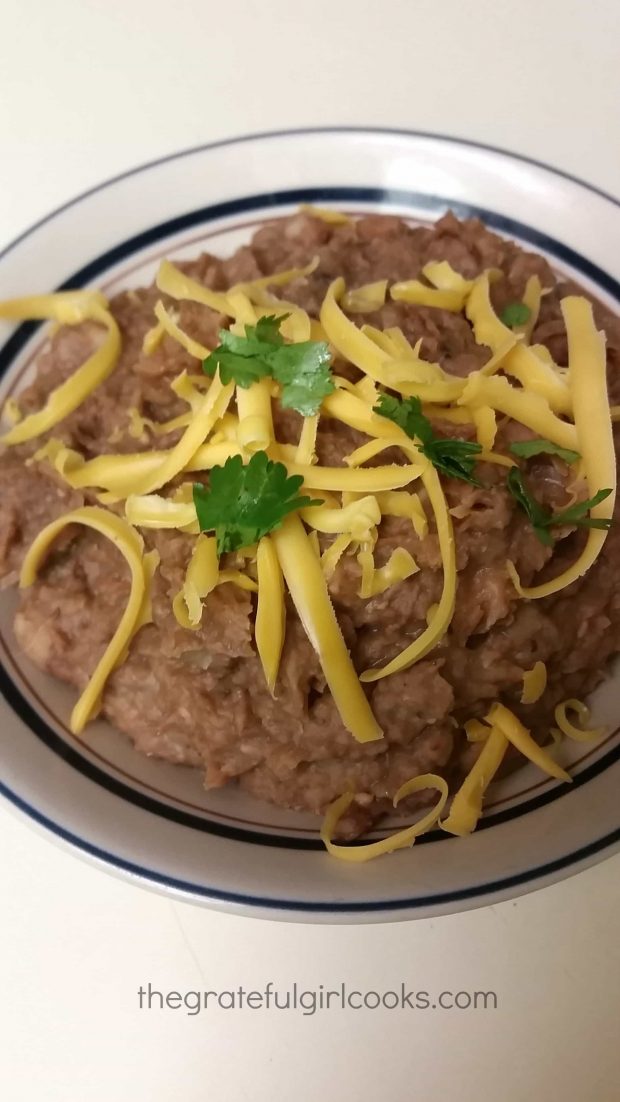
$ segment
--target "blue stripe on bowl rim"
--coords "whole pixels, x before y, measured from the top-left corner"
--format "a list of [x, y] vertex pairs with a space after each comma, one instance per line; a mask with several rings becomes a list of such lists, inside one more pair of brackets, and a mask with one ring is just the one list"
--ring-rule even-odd
[[[58, 290], [80, 287], [130, 255], [166, 237], [192, 227], [250, 211], [280, 208], [302, 202], [358, 202], [414, 208], [439, 214], [451, 208], [459, 217], [478, 217], [498, 232], [521, 239], [582, 273], [620, 302], [620, 284], [613, 277], [567, 246], [530, 226], [492, 211], [442, 197], [400, 190], [362, 187], [327, 187], [295, 189], [249, 196], [196, 210], [162, 223], [132, 237], [104, 253], [72, 275]], [[406, 910], [450, 903], [517, 887], [568, 867], [620, 842], [620, 828], [580, 849], [554, 861], [510, 877], [453, 892], [395, 901], [338, 903], [279, 900], [243, 895], [180, 881], [132, 863], [91, 844], [52, 821], [0, 782], [0, 793], [36, 821], [72, 845], [126, 873], [181, 892], [252, 907], [327, 913]], [[25, 699], [5, 669], [0, 665], [0, 691], [12, 709], [41, 741], [79, 772], [117, 796], [155, 814], [190, 827], [232, 839], [261, 845], [310, 850], [323, 849], [320, 840], [292, 838], [242, 830], [199, 818], [143, 795], [94, 766], [57, 736]], [[390, 130], [373, 131], [366, 128], [321, 128], [307, 131], [272, 132], [197, 147], [128, 171], [86, 192], [56, 210], [18, 237], [0, 255], [0, 260], [27, 236], [64, 210], [117, 181], [163, 163], [205, 150], [258, 138], [285, 137], [291, 134], [349, 132], [375, 133], [433, 137], [510, 156], [514, 155], [480, 144], [442, 136]], [[561, 785], [522, 804], [483, 819], [478, 830], [520, 817], [563, 796], [569, 786]], [[20, 325], [0, 351], [1, 376], [41, 323], [30, 322]], [[575, 777], [573, 788], [588, 782], [620, 758], [620, 745]], [[574, 177], [526, 157], [515, 157], [566, 178], [620, 206], [613, 197]], [[420, 838], [419, 842], [448, 841], [439, 831]]]

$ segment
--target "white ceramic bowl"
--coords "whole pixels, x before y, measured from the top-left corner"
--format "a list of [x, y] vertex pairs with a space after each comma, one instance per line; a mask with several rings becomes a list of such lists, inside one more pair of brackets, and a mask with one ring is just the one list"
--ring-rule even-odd
[[[101, 721], [91, 726], [81, 740], [70, 734], [66, 725], [75, 693], [36, 670], [17, 650], [11, 628], [15, 594], [3, 593], [0, 604], [0, 776], [0, 791], [14, 806], [79, 853], [146, 886], [223, 909], [264, 916], [327, 922], [377, 921], [453, 912], [508, 898], [565, 877], [620, 848], [620, 738], [616, 730], [620, 681], [613, 676], [595, 696], [595, 715], [612, 733], [599, 746], [574, 749], [571, 763], [574, 785], [563, 785], [528, 767], [492, 788], [483, 822], [472, 837], [459, 840], [434, 831], [411, 849], [363, 866], [347, 866], [328, 857], [319, 843], [315, 818], [278, 811], [231, 788], [205, 793], [198, 772], [140, 757], [123, 737]], [[204, 248], [224, 254], [234, 251], [262, 221], [291, 213], [301, 201], [329, 204], [350, 212], [391, 211], [416, 221], [432, 221], [449, 208], [459, 215], [479, 215], [489, 226], [547, 255], [554, 265], [611, 302], [620, 303], [620, 203], [594, 188], [540, 164], [493, 149], [438, 136], [391, 131], [339, 128], [260, 135], [193, 149], [128, 172], [75, 199], [42, 220], [6, 249], [0, 259], [0, 298], [61, 287], [94, 285], [110, 291], [149, 282], [161, 256], [192, 256]], [[38, 325], [2, 330], [6, 341], [0, 353], [0, 398], [22, 386], [44, 334]]]

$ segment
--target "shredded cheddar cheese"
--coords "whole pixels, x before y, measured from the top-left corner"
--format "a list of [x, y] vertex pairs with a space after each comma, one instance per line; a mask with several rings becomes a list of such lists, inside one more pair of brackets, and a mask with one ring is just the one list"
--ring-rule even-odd
[[134, 528], [123, 519], [102, 508], [88, 506], [73, 510], [49, 524], [41, 531], [29, 548], [22, 565], [20, 576], [20, 587], [27, 588], [35, 582], [40, 567], [57, 535], [68, 525], [75, 524], [92, 528], [111, 540], [125, 558], [131, 573], [131, 589], [125, 610], [114, 634], [71, 715], [71, 731], [80, 733], [88, 721], [97, 714], [105, 684], [116, 665], [123, 660], [132, 639], [149, 615], [150, 605], [149, 593], [156, 553], [150, 553], [150, 560], [146, 566], [142, 540]]
[[538, 701], [544, 693], [547, 683], [547, 673], [545, 664], [541, 661], [537, 661], [531, 670], [524, 671], [523, 678], [523, 688], [521, 696], [521, 703], [526, 704], [532, 704]]
[[[457, 566], [452, 516], [460, 521], [471, 509], [465, 502], [449, 509], [437, 468], [403, 428], [374, 411], [386, 388], [416, 405], [433, 424], [472, 425], [481, 450], [475, 451], [476, 462], [512, 467], [516, 460], [495, 450], [499, 418], [508, 418], [554, 445], [580, 453], [573, 484], [574, 496], [610, 488], [611, 495], [590, 510], [594, 520], [613, 516], [616, 482], [612, 421], [620, 420], [620, 407], [610, 408], [606, 392], [605, 346], [587, 299], [571, 295], [561, 302], [569, 346], [569, 370], [557, 366], [547, 348], [531, 343], [545, 292], [537, 275], [529, 277], [523, 295], [528, 321], [510, 328], [495, 314], [490, 285], [503, 274], [491, 270], [470, 281], [442, 260], [425, 264], [421, 279], [395, 282], [388, 291], [394, 301], [466, 314], [477, 343], [491, 350], [485, 364], [462, 379], [422, 356], [423, 341], [412, 345], [401, 329], [357, 324], [346, 315], [380, 310], [387, 298], [387, 278], [349, 289], [340, 277], [328, 286], [318, 319], [270, 290], [308, 277], [319, 265], [317, 257], [308, 264], [214, 292], [166, 260], [158, 267], [157, 288], [176, 303], [193, 302], [212, 311], [240, 338], [263, 317], [278, 317], [281, 336], [294, 344], [320, 340], [357, 371], [330, 369], [323, 349], [329, 392], [314, 415], [302, 418], [290, 444], [277, 439], [273, 406], [285, 385], [272, 378], [238, 374], [239, 384], [184, 371], [170, 384], [172, 395], [186, 403], [184, 413], [157, 423], [132, 406], [116, 437], [133, 436], [146, 450], [86, 458], [59, 438], [49, 437], [29, 462], [48, 461], [71, 488], [95, 491], [100, 501], [119, 510], [89, 506], [77, 509], [44, 528], [23, 560], [20, 585], [32, 584], [52, 542], [66, 524], [83, 524], [108, 537], [123, 554], [131, 574], [131, 590], [117, 629], [74, 710], [70, 724], [77, 733], [97, 713], [108, 676], [126, 656], [134, 636], [151, 617], [151, 586], [158, 559], [156, 552], [146, 554], [138, 529], [176, 529], [192, 542], [182, 587], [173, 600], [174, 617], [183, 628], [196, 631], [208, 614], [208, 597], [218, 585], [230, 583], [256, 595], [254, 637], [268, 690], [274, 697], [284, 644], [287, 590], [320, 663], [343, 725], [360, 744], [383, 738], [364, 685], [407, 669], [438, 646], [450, 628], [456, 602]], [[426, 626], [387, 664], [356, 673], [330, 600], [328, 585], [343, 557], [360, 568], [359, 597], [371, 601], [420, 570], [406, 546], [396, 546], [382, 567], [374, 561], [385, 517], [409, 520], [419, 541], [437, 537], [443, 575], [441, 598], [427, 607]], [[354, 847], [333, 843], [334, 831], [357, 797], [347, 791], [328, 807], [320, 834], [330, 854], [357, 863], [408, 846], [435, 824], [458, 836], [472, 832], [481, 816], [484, 797], [510, 746], [550, 776], [566, 782], [571, 779], [511, 710], [497, 701], [483, 720], [471, 718], [463, 724], [467, 741], [480, 744], [477, 760], [454, 796], [447, 819], [439, 822], [448, 798], [447, 781], [432, 774], [412, 778], [395, 793], [394, 806], [413, 793], [431, 789], [439, 794], [435, 806], [416, 823], [381, 841]], [[302, 478], [304, 491], [316, 499], [271, 528], [244, 529], [255, 544], [237, 549], [232, 568], [221, 568], [216, 537], [200, 530], [191, 479], [239, 455], [245, 464], [259, 452], [285, 465], [287, 475]], [[80, 368], [50, 394], [42, 410], [23, 416], [14, 398], [5, 403], [4, 413], [11, 424], [0, 443], [16, 445], [48, 432], [72, 412], [113, 372], [122, 348], [119, 329], [104, 297], [93, 291], [75, 291], [0, 302], [0, 318], [48, 320], [68, 326], [92, 321], [99, 345]], [[608, 532], [590, 527], [584, 548], [570, 568], [546, 583], [523, 588], [513, 563], [506, 566], [518, 595], [528, 600], [556, 593], [584, 574], [599, 556]], [[208, 360], [211, 350], [183, 330], [178, 308], [159, 301], [154, 308], [155, 322], [143, 339], [143, 356], [153, 355], [164, 338], [170, 338], [198, 361]], [[554, 710], [558, 734], [583, 742], [602, 736], [603, 728], [591, 729], [587, 705], [567, 699]], [[323, 465], [319, 430], [331, 419], [363, 435], [338, 466]], [[547, 670], [540, 660], [523, 673], [522, 705], [534, 705], [547, 690]], [[345, 214], [307, 207], [305, 212], [334, 225], [350, 221]], [[152, 437], [178, 433], [168, 448], [148, 448]], [[383, 462], [380, 455], [398, 448], [404, 462]], [[322, 536], [334, 537], [321, 555]]]
[[568, 782], [572, 781], [570, 775], [555, 762], [552, 757], [533, 740], [530, 733], [510, 710], [500, 703], [493, 705], [486, 717], [486, 721], [491, 725], [498, 728], [517, 750], [536, 765], [544, 772], [553, 777]]
[[351, 792], [347, 792], [330, 804], [326, 812], [321, 830], [321, 837], [329, 853], [338, 859], [354, 863], [363, 863], [376, 857], [412, 846], [417, 838], [429, 830], [438, 822], [448, 798], [448, 787], [444, 778], [434, 774], [427, 774], [410, 779], [401, 786], [392, 800], [395, 808], [402, 799], [417, 792], [429, 790], [436, 791], [440, 796], [434, 807], [415, 824], [379, 841], [355, 846], [346, 846], [332, 842], [332, 837], [339, 822], [354, 802], [356, 796]]
[[286, 518], [281, 527], [273, 531], [272, 538], [286, 583], [306, 633], [318, 656], [328, 684], [344, 725], [359, 742], [373, 741], [382, 737], [382, 731], [375, 719], [352, 664], [330, 601], [323, 573], [300, 520], [293, 514]]
[[31, 296], [0, 303], [0, 318], [11, 320], [33, 319], [53, 321], [61, 325], [76, 325], [86, 321], [92, 321], [102, 326], [106, 334], [102, 343], [73, 374], [50, 393], [42, 409], [17, 420], [9, 430], [0, 437], [0, 444], [17, 445], [47, 432], [81, 405], [84, 401], [114, 370], [120, 353], [121, 341], [119, 328], [107, 305], [105, 298], [95, 291], [70, 291], [49, 295]]
[[[583, 742], [595, 741], [605, 734], [605, 727], [593, 728], [588, 727], [590, 720], [590, 709], [582, 702], [576, 699], [569, 699], [557, 705], [555, 709], [555, 719], [561, 733], [574, 741]], [[579, 719], [580, 726], [576, 726], [569, 720], [567, 714], [568, 710], [576, 713]]]
[[500, 728], [493, 726], [482, 742], [481, 751], [474, 765], [453, 798], [448, 817], [439, 824], [444, 831], [460, 836], [466, 836], [474, 831], [482, 813], [484, 795], [503, 761], [508, 745], [508, 739]]

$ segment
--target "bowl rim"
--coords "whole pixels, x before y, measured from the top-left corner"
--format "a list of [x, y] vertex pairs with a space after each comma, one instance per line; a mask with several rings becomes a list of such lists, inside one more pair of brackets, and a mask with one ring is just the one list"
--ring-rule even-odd
[[[391, 917], [406, 917], [431, 905], [439, 909], [455, 901], [473, 907], [489, 902], [499, 893], [520, 894], [561, 870], [577, 871], [607, 851], [612, 852], [620, 843], [620, 827], [572, 852], [522, 872], [465, 888], [432, 895], [432, 903], [423, 897], [390, 900], [343, 903], [278, 899], [220, 890], [181, 880], [134, 863], [95, 845], [55, 822], [0, 781], [0, 792], [17, 810], [76, 852], [113, 871], [123, 874], [144, 885], [174, 893], [183, 898], [196, 900], [197, 896], [215, 906], [243, 909], [247, 913], [270, 912], [273, 918], [278, 911], [285, 917], [321, 916], [360, 919], [365, 914], [380, 920], [382, 914]], [[277, 129], [253, 132], [196, 145], [141, 163], [108, 178], [67, 200], [33, 223], [0, 250], [0, 262], [26, 239], [56, 217], [116, 183], [171, 162], [214, 150], [256, 141], [336, 134], [434, 140], [438, 142], [476, 149], [539, 168], [558, 178], [566, 180], [620, 208], [620, 199], [580, 177], [535, 158], [487, 143], [436, 132], [388, 127], [335, 125]]]

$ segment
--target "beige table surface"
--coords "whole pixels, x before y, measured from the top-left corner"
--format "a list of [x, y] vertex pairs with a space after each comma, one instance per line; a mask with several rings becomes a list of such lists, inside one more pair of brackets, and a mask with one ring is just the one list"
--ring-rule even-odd
[[[226, 917], [153, 895], [106, 876], [57, 848], [1, 807], [0, 820], [0, 1097], [8, 1102], [171, 1102], [200, 1100], [270, 1102], [361, 1102], [377, 1099], [471, 1102], [616, 1102], [620, 1099], [619, 950], [620, 858], [519, 901], [434, 921], [367, 927], [288, 926]], [[620, 193], [620, 20], [615, 0], [478, 0], [466, 5], [455, 0], [318, 0], [306, 7], [287, 0], [173, 0], [0, 0], [0, 246], [64, 199], [127, 167], [192, 144], [252, 130], [320, 123], [371, 123], [440, 131], [512, 148], [576, 173], [611, 192]], [[284, 988], [348, 985], [360, 989], [495, 990], [497, 1010], [316, 1012], [142, 1010], [138, 1006], [137, 988], [148, 983], [161, 990], [261, 988], [270, 980]]]

